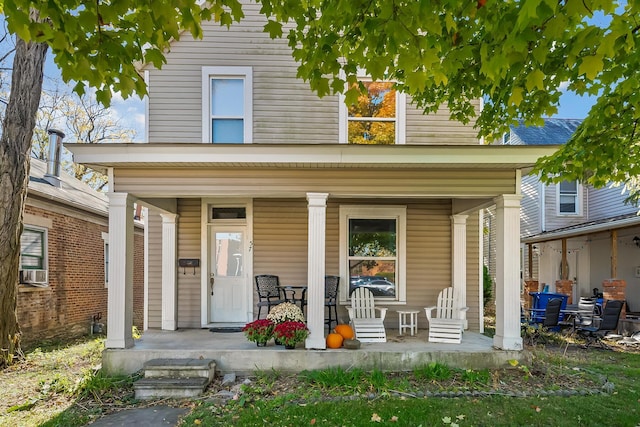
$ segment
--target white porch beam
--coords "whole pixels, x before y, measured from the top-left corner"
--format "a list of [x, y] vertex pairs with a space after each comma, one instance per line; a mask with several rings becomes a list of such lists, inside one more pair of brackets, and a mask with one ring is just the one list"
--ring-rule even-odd
[[134, 343], [132, 336], [133, 316], [133, 249], [134, 225], [133, 198], [126, 193], [115, 193], [111, 192], [107, 194], [109, 198], [109, 276], [108, 291], [107, 338], [105, 344], [106, 348], [122, 349], [133, 347]]
[[178, 215], [169, 213], [161, 213], [162, 221], [162, 320], [161, 322], [163, 330], [177, 330], [177, 282], [176, 269], [177, 241], [176, 224]]
[[523, 346], [520, 329], [520, 210], [521, 195], [505, 194], [495, 198], [496, 206], [496, 306], [496, 333], [494, 337], [494, 347], [505, 350], [522, 350]]
[[[461, 299], [460, 303], [462, 307], [467, 306], [466, 301], [467, 285], [466, 276], [467, 252], [466, 231], [467, 215], [451, 215], [452, 233], [452, 286], [458, 290], [458, 294]], [[464, 328], [468, 329], [468, 324], [465, 311]]]
[[308, 207], [308, 248], [307, 309], [307, 322], [310, 332], [305, 344], [307, 349], [326, 349], [326, 342], [324, 336], [324, 299], [325, 254], [326, 238], [325, 234], [326, 226], [326, 204], [329, 193], [307, 193]]

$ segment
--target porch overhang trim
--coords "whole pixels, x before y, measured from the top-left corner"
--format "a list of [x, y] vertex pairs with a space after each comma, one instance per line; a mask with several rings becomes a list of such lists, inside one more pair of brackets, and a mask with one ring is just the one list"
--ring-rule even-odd
[[610, 221], [586, 225], [582, 227], [574, 228], [567, 230], [560, 230], [556, 232], [549, 232], [528, 237], [521, 239], [521, 243], [540, 243], [565, 238], [582, 236], [610, 230], [625, 228], [640, 225], [640, 216], [636, 216]]
[[530, 169], [540, 157], [553, 154], [559, 146], [489, 146], [483, 145], [461, 146], [429, 145], [393, 145], [303, 144], [227, 144], [221, 145], [185, 143], [80, 144], [65, 144], [73, 154], [75, 162], [87, 165], [95, 169], [103, 170], [109, 167], [128, 168], [194, 167], [198, 166], [219, 167], [294, 167], [298, 168], [361, 167], [408, 167], [486, 169]]

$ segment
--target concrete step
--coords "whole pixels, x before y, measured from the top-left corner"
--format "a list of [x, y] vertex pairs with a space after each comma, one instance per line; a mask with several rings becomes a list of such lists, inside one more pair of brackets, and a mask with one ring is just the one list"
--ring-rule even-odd
[[141, 400], [146, 400], [154, 398], [184, 398], [201, 396], [210, 381], [206, 378], [142, 378], [134, 383], [133, 387], [135, 391], [135, 398]]
[[206, 378], [208, 382], [212, 381], [215, 374], [215, 361], [212, 359], [195, 359], [189, 358], [175, 359], [161, 358], [147, 361], [144, 365], [145, 378]]

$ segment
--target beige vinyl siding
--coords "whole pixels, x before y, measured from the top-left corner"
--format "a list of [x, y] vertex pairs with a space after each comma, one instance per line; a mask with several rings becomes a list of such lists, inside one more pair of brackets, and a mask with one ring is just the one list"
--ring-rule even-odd
[[[307, 283], [307, 203], [305, 199], [291, 199], [287, 200], [273, 199], [255, 199], [253, 203], [253, 257], [254, 275], [271, 274], [279, 276], [281, 285], [298, 285]], [[255, 283], [253, 287], [254, 297], [254, 304], [258, 302]], [[254, 312], [257, 317], [258, 309], [254, 305]]]
[[322, 169], [312, 170], [290, 169], [262, 169], [194, 168], [185, 169], [117, 169], [114, 173], [114, 191], [136, 194], [142, 197], [159, 197], [180, 194], [191, 197], [220, 195], [299, 194], [302, 198], [308, 192], [327, 192], [334, 196], [364, 195], [397, 197], [401, 195], [417, 197], [493, 197], [499, 194], [515, 194], [514, 172], [506, 170], [484, 171], [474, 170], [370, 169]]
[[[395, 310], [407, 307], [417, 309], [424, 313], [423, 307], [435, 304], [440, 289], [451, 286], [451, 203], [449, 199], [416, 200], [405, 203], [392, 199], [330, 199], [327, 204], [326, 247], [326, 274], [339, 274], [339, 204], [358, 205], [407, 205], [407, 305], [388, 305], [390, 310], [385, 323], [390, 334], [397, 327], [397, 316]], [[254, 274], [277, 274], [282, 284], [301, 284], [307, 282], [307, 205], [305, 199], [254, 199]], [[469, 313], [476, 318], [470, 320], [470, 325], [474, 330], [478, 330], [478, 280], [479, 272], [478, 249], [469, 249], [468, 272], [468, 304], [471, 308]], [[469, 246], [478, 245], [478, 215], [470, 215], [467, 229]], [[346, 309], [339, 306], [339, 317], [342, 322], [349, 322]], [[423, 314], [419, 314], [421, 329], [427, 326]], [[348, 286], [343, 277], [339, 286]]]
[[628, 193], [622, 194], [622, 187], [606, 187], [596, 189], [588, 186], [589, 208], [589, 220], [591, 221], [614, 217], [620, 215], [633, 213], [637, 212], [638, 208], [631, 205], [624, 204], [624, 200], [628, 195]]
[[466, 291], [466, 304], [469, 308], [466, 315], [469, 329], [473, 331], [478, 331], [480, 327], [480, 308], [479, 304], [481, 291], [480, 278], [482, 270], [482, 266], [480, 263], [480, 255], [479, 251], [480, 243], [480, 232], [479, 213], [476, 212], [467, 218], [467, 240]]
[[173, 43], [171, 51], [167, 55], [168, 62], [161, 70], [149, 69], [149, 142], [202, 142], [202, 93], [201, 80], [203, 66], [251, 66], [253, 70], [253, 143], [336, 143], [338, 139], [338, 96], [330, 96], [320, 99], [310, 89], [307, 83], [296, 78], [297, 68], [286, 39], [272, 40], [263, 30], [265, 18], [258, 15], [259, 5], [251, 3], [243, 6], [246, 18], [227, 29], [214, 22], [203, 23], [204, 35], [203, 40], [194, 40], [187, 34], [179, 41]]
[[[178, 237], [177, 258], [192, 258], [201, 259], [201, 199], [178, 199], [178, 209], [177, 232]], [[185, 275], [180, 270], [177, 275], [178, 299], [178, 327], [196, 328], [201, 326], [200, 312], [201, 308], [201, 269], [197, 268], [194, 275], [192, 271]]]
[[162, 219], [157, 211], [149, 209], [146, 227], [146, 231], [148, 235], [148, 326], [150, 328], [161, 328], [162, 314]]
[[[406, 144], [434, 144], [457, 145], [478, 145], [480, 141], [477, 136], [477, 131], [473, 127], [473, 123], [466, 124], [456, 121], [449, 120], [449, 110], [442, 107], [435, 113], [427, 115], [423, 114], [423, 110], [416, 107], [412, 102], [407, 96], [406, 119]], [[479, 114], [480, 100], [472, 102]]]
[[[266, 19], [258, 13], [260, 5], [248, 2], [242, 6], [246, 17], [239, 23], [235, 23], [228, 29], [212, 21], [203, 23], [204, 37], [200, 40], [195, 40], [186, 33], [180, 40], [173, 43], [170, 52], [166, 53], [167, 63], [159, 71], [148, 65], [149, 75], [149, 142], [202, 142], [202, 98], [201, 75], [203, 66], [251, 66], [253, 71], [253, 143], [338, 143], [339, 99], [337, 95], [326, 96], [322, 99], [310, 90], [308, 83], [296, 77], [297, 65], [293, 59], [286, 38], [273, 40], [263, 30]], [[472, 124], [466, 125], [449, 120], [448, 110], [444, 109], [426, 117], [407, 100], [406, 136], [408, 144], [479, 144]]]

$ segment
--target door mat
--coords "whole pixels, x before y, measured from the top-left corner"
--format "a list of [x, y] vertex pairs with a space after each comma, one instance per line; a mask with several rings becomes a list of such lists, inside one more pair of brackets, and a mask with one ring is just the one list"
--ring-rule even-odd
[[210, 332], [223, 333], [233, 333], [242, 332], [242, 327], [213, 327], [209, 329]]

